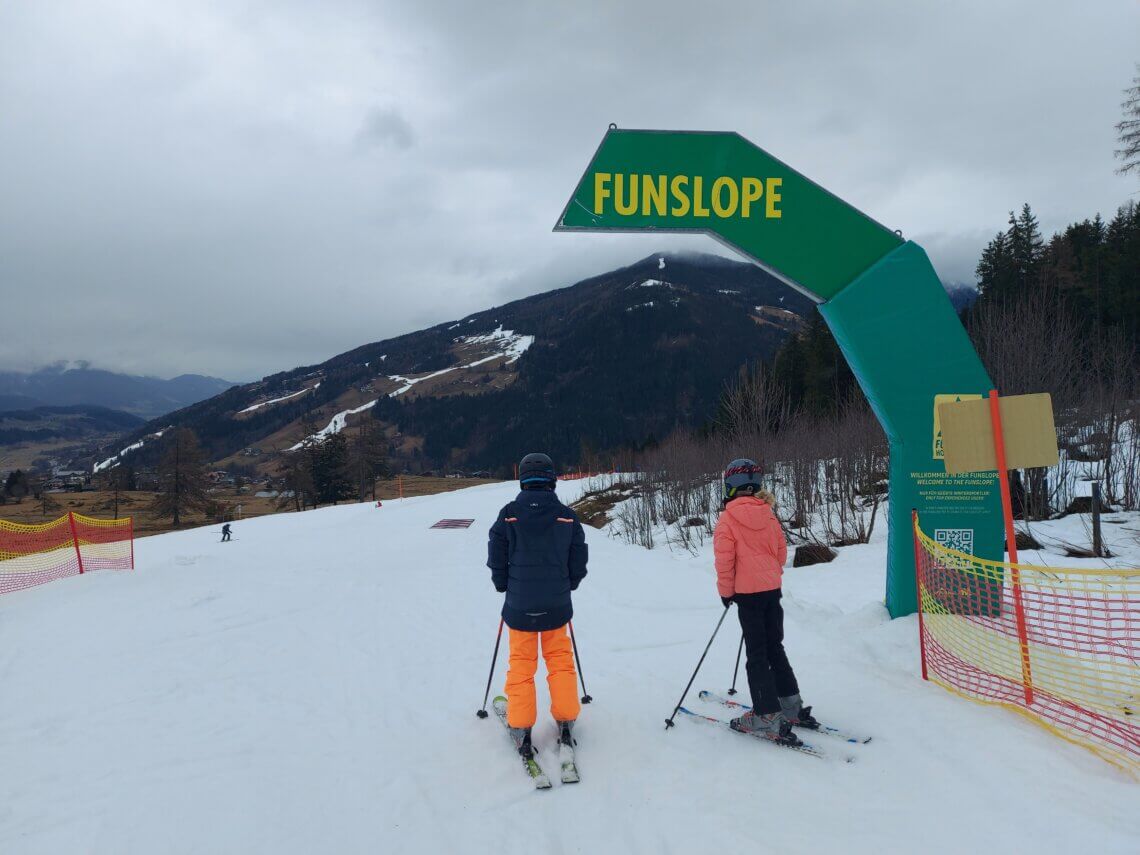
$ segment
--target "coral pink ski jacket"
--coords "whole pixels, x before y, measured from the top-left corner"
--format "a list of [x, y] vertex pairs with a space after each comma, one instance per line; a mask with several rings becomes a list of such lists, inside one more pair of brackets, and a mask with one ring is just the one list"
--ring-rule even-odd
[[781, 588], [782, 569], [787, 557], [787, 544], [780, 525], [770, 505], [758, 498], [751, 496], [742, 496], [730, 502], [718, 521], [714, 534], [714, 550], [718, 592], [724, 598], [739, 593], [754, 593]]

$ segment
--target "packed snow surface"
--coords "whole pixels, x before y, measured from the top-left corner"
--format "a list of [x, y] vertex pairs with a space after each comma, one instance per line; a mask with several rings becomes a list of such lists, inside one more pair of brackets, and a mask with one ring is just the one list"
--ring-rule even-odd
[[[216, 526], [142, 539], [136, 543], [137, 571], [91, 573], [0, 597], [0, 851], [8, 855], [203, 853], [662, 853], [1136, 852], [1140, 836], [1139, 785], [1109, 765], [1007, 711], [968, 703], [920, 679], [915, 618], [890, 621], [882, 605], [885, 542], [845, 548], [833, 564], [786, 571], [787, 646], [807, 700], [823, 720], [875, 736], [866, 747], [815, 740], [834, 754], [857, 753], [854, 765], [805, 757], [686, 720], [662, 727], [722, 612], [707, 549], [695, 556], [630, 546], [589, 528], [590, 570], [575, 597], [575, 630], [592, 704], [583, 708], [577, 731], [581, 784], [561, 785], [540, 665], [539, 758], [555, 780], [553, 791], [535, 792], [497, 719], [477, 719], [502, 604], [484, 565], [486, 530], [515, 487], [506, 483], [430, 497], [344, 506], [237, 522], [234, 542], [221, 544]], [[696, 700], [697, 689], [727, 690], [740, 635], [730, 613], [686, 702], [716, 716], [725, 712]], [[469, 530], [430, 530], [430, 524], [447, 517], [476, 517]], [[1117, 543], [1140, 525], [1135, 515], [1110, 533]], [[492, 689], [501, 692], [506, 666], [505, 639]], [[566, 500], [582, 488], [571, 482], [558, 488]]]

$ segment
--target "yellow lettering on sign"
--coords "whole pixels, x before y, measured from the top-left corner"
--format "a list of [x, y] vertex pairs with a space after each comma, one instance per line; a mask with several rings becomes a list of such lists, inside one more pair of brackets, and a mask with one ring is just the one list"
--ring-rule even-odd
[[594, 191], [594, 213], [601, 216], [604, 212], [604, 200], [610, 196], [610, 191], [608, 186], [612, 178], [611, 173], [595, 172]]
[[[733, 216], [736, 212], [739, 202], [739, 191], [735, 180], [723, 176], [716, 179], [713, 185], [711, 201], [714, 212], [720, 217], [724, 218]], [[728, 192], [728, 204], [723, 203], [723, 192], [726, 188]]]
[[663, 175], [654, 176], [642, 175], [642, 215], [649, 216], [651, 203], [659, 216], [665, 216], [667, 211], [666, 196], [667, 177]]
[[782, 178], [768, 178], [767, 183], [766, 208], [765, 213], [766, 218], [782, 218], [782, 212], [775, 207], [777, 203], [781, 201], [782, 197], [779, 190], [782, 185]]
[[676, 202], [672, 207], [670, 211], [671, 215], [680, 217], [687, 215], [690, 209], [690, 203], [689, 198], [684, 188], [688, 184], [689, 178], [683, 175], [674, 176], [671, 182], [671, 193]]
[[[627, 216], [636, 212], [638, 204], [638, 174], [633, 174], [628, 176], [618, 173], [615, 178], [615, 187], [614, 200], [616, 212], [620, 215]], [[627, 196], [623, 191], [626, 178], [629, 182], [629, 191]]]
[[710, 212], [708, 207], [703, 204], [702, 196], [703, 194], [703, 176], [695, 176], [693, 179], [693, 216], [698, 217], [708, 217]]
[[760, 199], [764, 191], [764, 187], [763, 183], [759, 178], [753, 177], [744, 177], [741, 182], [742, 186], [741, 217], [745, 218], [749, 218], [752, 204]]
[[607, 213], [621, 216], [721, 218], [750, 218], [763, 200], [765, 219], [780, 219], [782, 215], [782, 178], [763, 178], [756, 176], [733, 176], [723, 175], [715, 177], [682, 175], [595, 172], [593, 214], [604, 217]]

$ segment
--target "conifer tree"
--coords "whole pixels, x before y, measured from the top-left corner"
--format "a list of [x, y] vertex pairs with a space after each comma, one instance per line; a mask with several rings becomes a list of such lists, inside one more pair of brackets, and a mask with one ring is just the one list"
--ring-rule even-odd
[[4, 485], [4, 492], [6, 496], [13, 499], [18, 504], [30, 491], [30, 480], [28, 475], [24, 470], [17, 469], [9, 473]]
[[353, 494], [352, 481], [349, 471], [349, 455], [347, 439], [343, 434], [334, 434], [324, 438], [320, 443], [313, 446], [313, 467], [312, 472], [315, 495], [318, 502], [330, 502], [334, 504], [341, 500], [348, 498]]
[[181, 524], [183, 516], [195, 510], [204, 510], [211, 504], [207, 494], [208, 484], [205, 462], [195, 433], [188, 428], [178, 428], [168, 438], [164, 436], [164, 449], [158, 466], [159, 490], [150, 506], [150, 513], [157, 518], [170, 518], [173, 527], [177, 527]]
[[1008, 234], [1009, 247], [1016, 283], [1019, 288], [1025, 288], [1037, 284], [1038, 266], [1042, 256], [1043, 242], [1037, 218], [1032, 214], [1029, 203], [1024, 203], [1019, 215], [1010, 214], [1010, 228]]
[[369, 492], [374, 500], [376, 498], [375, 487], [376, 478], [388, 475], [387, 456], [387, 443], [381, 424], [369, 415], [365, 413], [349, 446], [349, 469], [357, 490], [358, 500], [362, 501]]

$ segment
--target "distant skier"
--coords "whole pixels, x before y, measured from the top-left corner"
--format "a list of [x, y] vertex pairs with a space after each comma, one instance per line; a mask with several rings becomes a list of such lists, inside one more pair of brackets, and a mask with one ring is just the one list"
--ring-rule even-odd
[[509, 667], [506, 682], [507, 722], [524, 757], [531, 756], [531, 729], [537, 720], [535, 678], [540, 642], [547, 669], [552, 715], [559, 726], [559, 741], [572, 745], [570, 733], [580, 710], [572, 645], [566, 626], [573, 616], [571, 594], [587, 574], [588, 552], [584, 532], [576, 514], [555, 497], [556, 476], [552, 460], [545, 454], [527, 454], [519, 464], [520, 492], [515, 500], [503, 507], [489, 533], [488, 562], [496, 591], [506, 594], [502, 616], [509, 629]]
[[783, 646], [782, 569], [787, 557], [787, 543], [775, 513], [776, 497], [762, 489], [760, 467], [750, 459], [736, 459], [729, 464], [723, 475], [725, 508], [714, 531], [714, 550], [718, 592], [726, 608], [735, 601], [743, 634], [747, 658], [746, 668], [753, 709], [731, 722], [736, 729], [755, 732], [774, 741], [796, 744], [800, 741], [792, 732], [792, 725], [812, 726], [816, 724], [809, 707], [803, 706], [796, 678]]
[[228, 542], [231, 538], [231, 525], [227, 523], [223, 525], [222, 532], [222, 542]]

